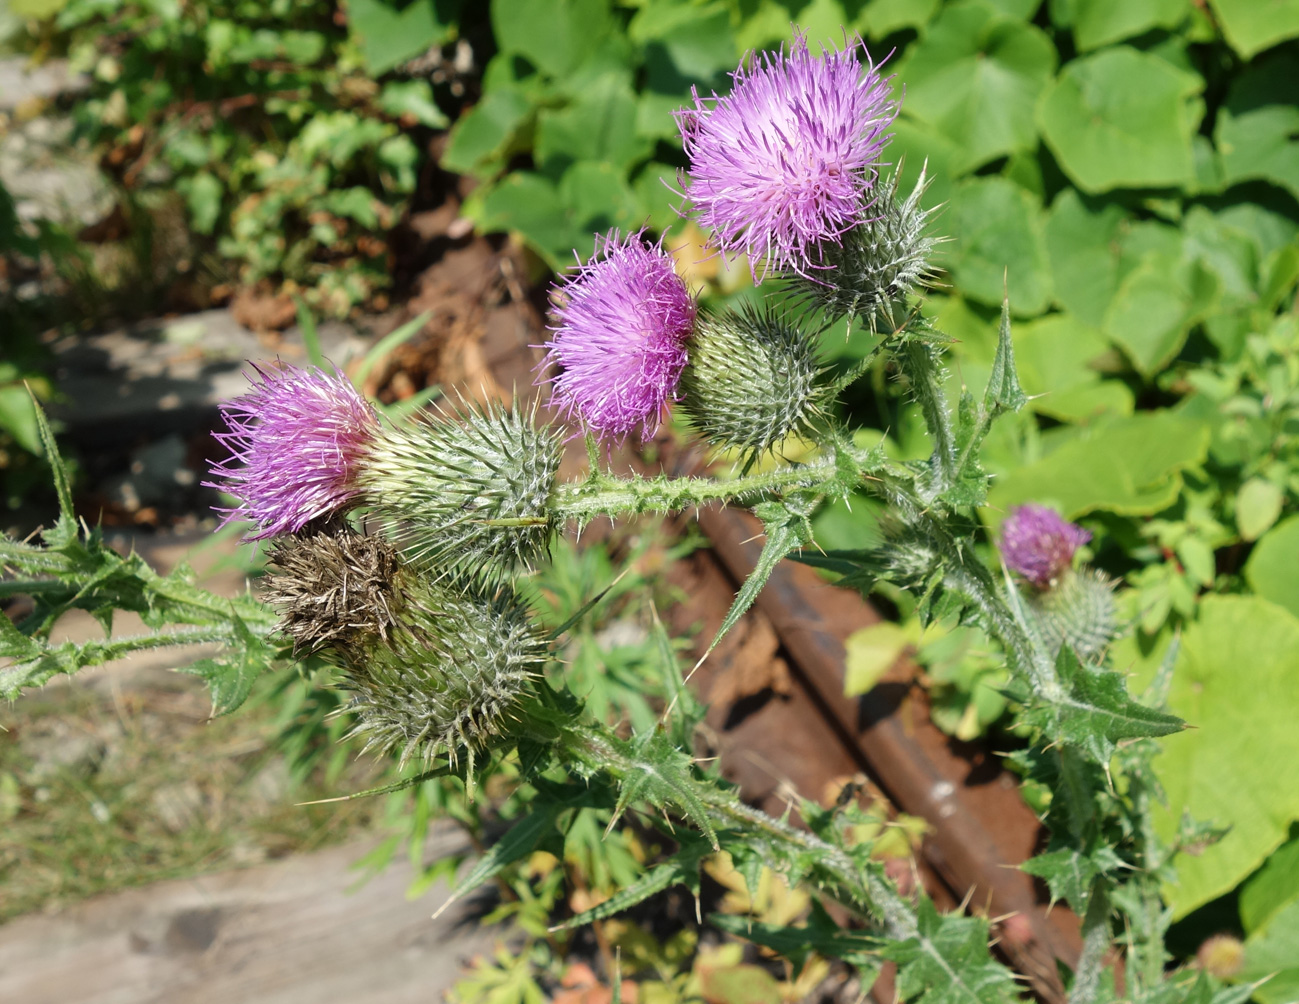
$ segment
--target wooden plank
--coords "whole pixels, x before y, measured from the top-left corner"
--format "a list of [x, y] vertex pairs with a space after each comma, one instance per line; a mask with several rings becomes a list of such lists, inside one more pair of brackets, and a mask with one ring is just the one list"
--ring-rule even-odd
[[[366, 840], [249, 869], [163, 883], [89, 900], [56, 915], [27, 915], [0, 928], [0, 1001], [20, 1004], [304, 1004], [340, 1000], [355, 1004], [419, 1004], [440, 1000], [470, 957], [490, 947], [496, 931], [479, 927], [476, 918], [484, 903], [471, 897], [434, 921], [430, 916], [448, 894], [441, 884], [416, 901], [405, 899], [413, 871], [405, 858], [362, 885], [350, 866], [375, 845]], [[451, 825], [434, 830], [426, 847], [433, 857], [464, 851], [464, 837]]]

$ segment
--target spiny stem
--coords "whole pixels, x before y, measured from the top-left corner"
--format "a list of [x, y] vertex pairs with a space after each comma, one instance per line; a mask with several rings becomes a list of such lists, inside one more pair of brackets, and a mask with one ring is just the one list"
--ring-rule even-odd
[[583, 481], [558, 485], [552, 507], [561, 520], [573, 519], [585, 524], [595, 517], [681, 510], [715, 501], [732, 502], [793, 487], [815, 487], [831, 483], [838, 473], [834, 460], [830, 458], [803, 465], [756, 473], [731, 480], [720, 480], [703, 477], [619, 477], [595, 472]]

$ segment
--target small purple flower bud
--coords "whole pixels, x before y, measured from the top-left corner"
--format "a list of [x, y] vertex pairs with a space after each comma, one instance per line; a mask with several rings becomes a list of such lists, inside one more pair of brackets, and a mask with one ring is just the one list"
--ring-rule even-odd
[[571, 418], [577, 418], [603, 439], [622, 441], [639, 426], [643, 440], [652, 438], [675, 392], [687, 359], [686, 342], [695, 328], [696, 306], [670, 255], [659, 244], [646, 244], [642, 231], [621, 238], [617, 230], [597, 239], [593, 256], [556, 287], [558, 302], [546, 361], [556, 363], [561, 371], [553, 380], [553, 402]]
[[237, 497], [240, 505], [223, 511], [223, 525], [246, 519], [257, 527], [245, 539], [259, 540], [301, 530], [310, 521], [340, 512], [360, 502], [357, 468], [363, 464], [380, 429], [377, 414], [340, 371], [305, 370], [289, 366], [266, 371], [253, 364], [252, 390], [220, 407], [228, 431], [214, 434], [230, 451], [230, 457], [210, 467], [211, 482], [203, 483]]
[[1091, 534], [1081, 527], [1065, 520], [1053, 510], [1043, 506], [1030, 505], [1013, 508], [1002, 526], [1001, 553], [1007, 566], [1041, 589], [1047, 588], [1064, 571], [1069, 568], [1077, 548], [1091, 539]]
[[[747, 252], [756, 283], [771, 269], [807, 274], [821, 265], [816, 245], [836, 241], [860, 222], [896, 110], [887, 79], [882, 79], [859, 37], [847, 49], [813, 57], [801, 32], [786, 53], [760, 55], [734, 72], [731, 94], [702, 99], [694, 92], [694, 105], [675, 113], [691, 168], [684, 192], [694, 205], [701, 226], [712, 230], [709, 245], [729, 254]], [[865, 55], [865, 67], [857, 59], [857, 49]]]

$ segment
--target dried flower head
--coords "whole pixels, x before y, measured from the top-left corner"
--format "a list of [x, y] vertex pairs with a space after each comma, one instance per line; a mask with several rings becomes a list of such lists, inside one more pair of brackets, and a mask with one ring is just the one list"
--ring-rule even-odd
[[686, 342], [695, 327], [696, 305], [669, 254], [659, 244], [646, 244], [641, 231], [622, 238], [616, 230], [596, 239], [595, 252], [557, 287], [558, 304], [547, 359], [561, 370], [554, 379], [553, 400], [568, 416], [579, 420], [603, 439], [622, 441], [638, 427], [644, 440], [655, 433], [669, 402], [673, 399], [687, 356]]
[[[860, 222], [898, 104], [858, 38], [844, 50], [813, 57], [801, 32], [787, 51], [761, 55], [734, 71], [731, 94], [702, 99], [695, 92], [693, 105], [675, 113], [690, 167], [685, 193], [695, 207], [701, 226], [712, 230], [710, 245], [726, 253], [748, 253], [756, 282], [770, 269], [807, 274], [819, 266], [817, 246], [837, 239]], [[858, 60], [858, 49], [865, 57], [864, 67]]]
[[1007, 566], [1040, 589], [1048, 588], [1061, 573], [1069, 568], [1077, 548], [1091, 539], [1091, 534], [1081, 527], [1065, 520], [1053, 510], [1042, 506], [1028, 505], [1013, 508], [1002, 526], [1001, 554]]
[[215, 480], [203, 483], [237, 497], [240, 505], [224, 511], [223, 525], [244, 519], [257, 527], [245, 539], [258, 540], [300, 530], [311, 521], [339, 513], [360, 502], [357, 474], [381, 429], [375, 412], [342, 373], [286, 366], [270, 371], [253, 365], [252, 390], [220, 407], [228, 430], [214, 434], [231, 451], [228, 458], [211, 466], [209, 474]]

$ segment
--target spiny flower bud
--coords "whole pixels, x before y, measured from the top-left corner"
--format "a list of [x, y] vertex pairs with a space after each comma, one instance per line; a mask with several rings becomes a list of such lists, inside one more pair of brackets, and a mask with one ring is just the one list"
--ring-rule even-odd
[[1203, 942], [1196, 954], [1196, 964], [1203, 970], [1220, 979], [1229, 980], [1238, 976], [1245, 964], [1245, 947], [1239, 939], [1227, 934], [1219, 934], [1210, 937]]
[[1055, 655], [1065, 644], [1084, 661], [1093, 660], [1100, 656], [1117, 634], [1118, 624], [1112, 582], [1099, 571], [1084, 568], [1077, 571], [1066, 569], [1053, 580], [1052, 588], [1038, 592], [1029, 599], [1043, 641]]
[[372, 509], [409, 543], [409, 557], [440, 572], [465, 574], [493, 579], [544, 558], [557, 523], [549, 505], [560, 460], [560, 442], [554, 430], [536, 425], [535, 408], [523, 414], [495, 403], [482, 407], [466, 405], [429, 414], [427, 423], [407, 425], [389, 432], [377, 446], [360, 479]]
[[930, 261], [937, 239], [925, 235], [927, 221], [933, 210], [920, 208], [920, 200], [929, 183], [923, 170], [909, 197], [900, 201], [898, 195], [899, 172], [882, 185], [879, 197], [863, 212], [868, 216], [837, 240], [824, 242], [820, 247], [820, 267], [801, 273], [796, 280], [800, 299], [834, 317], [865, 317], [873, 331], [881, 319], [891, 327], [897, 326], [894, 310], [914, 288], [927, 286], [933, 278]]
[[366, 749], [398, 753], [403, 763], [413, 757], [428, 762], [441, 753], [454, 761], [464, 754], [472, 767], [475, 755], [502, 736], [528, 693], [531, 680], [542, 672], [548, 645], [512, 590], [489, 593], [475, 583], [432, 579], [402, 559], [392, 543], [335, 525], [276, 543], [266, 598], [282, 613], [281, 629], [294, 640], [296, 650], [325, 653], [343, 671], [343, 686], [353, 694], [349, 707], [359, 717], [352, 733], [366, 738]]
[[778, 312], [746, 306], [741, 311], [702, 315], [689, 349], [691, 358], [683, 375], [681, 408], [702, 437], [715, 446], [740, 450], [752, 457], [769, 451], [791, 436], [809, 435], [817, 418], [821, 416], [826, 392], [818, 380], [822, 372], [813, 341]]

